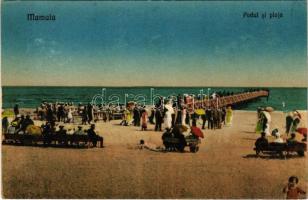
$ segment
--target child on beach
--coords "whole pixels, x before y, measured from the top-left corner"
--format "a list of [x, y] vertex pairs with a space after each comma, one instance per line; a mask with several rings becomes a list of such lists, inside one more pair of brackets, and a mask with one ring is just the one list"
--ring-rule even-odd
[[298, 177], [294, 176], [290, 176], [288, 181], [288, 185], [283, 188], [283, 192], [287, 194], [286, 198], [289, 199], [298, 199], [300, 196], [300, 194], [306, 194], [306, 192], [297, 186], [298, 182], [299, 182]]
[[142, 131], [146, 131], [147, 129], [147, 125], [148, 115], [146, 110], [144, 109], [142, 110], [141, 121], [141, 129]]
[[143, 150], [141, 149], [147, 149], [152, 151], [161, 152], [159, 151], [164, 151], [164, 148], [161, 147], [156, 145], [156, 144], [151, 143], [149, 142], [145, 142], [142, 138], [139, 142], [138, 146], [137, 144], [137, 149]]

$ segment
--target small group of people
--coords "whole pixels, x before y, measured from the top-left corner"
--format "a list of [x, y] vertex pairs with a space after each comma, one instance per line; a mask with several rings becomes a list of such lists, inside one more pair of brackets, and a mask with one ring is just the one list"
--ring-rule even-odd
[[42, 102], [41, 105], [36, 108], [36, 112], [37, 116], [38, 119], [43, 121], [45, 120], [49, 121], [54, 120], [59, 122], [70, 123], [74, 121], [73, 115], [75, 111], [75, 108], [73, 103], [63, 103], [59, 102], [53, 103]]
[[[263, 146], [261, 147], [268, 146], [269, 143], [265, 132], [262, 132], [261, 135], [261, 137], [256, 140], [255, 145], [256, 147]], [[273, 130], [272, 134], [275, 138], [273, 142], [274, 143], [279, 143], [277, 144], [285, 143], [285, 142], [281, 136], [281, 135], [278, 131], [278, 129], [274, 129], [276, 130]], [[292, 133], [290, 138], [289, 138], [285, 141], [289, 144], [298, 142], [296, 140], [296, 134], [294, 133]]]
[[[143, 138], [137, 146], [138, 149], [147, 149], [153, 151], [175, 151], [184, 152], [184, 148], [193, 140], [195, 140], [196, 145], [194, 146], [198, 149], [197, 144], [198, 143], [200, 142], [199, 138], [204, 138], [204, 136], [200, 128], [197, 127], [195, 122], [192, 122], [192, 126], [189, 127], [185, 125], [176, 125], [172, 128], [166, 128], [165, 132], [162, 135], [162, 139], [164, 147], [158, 146], [152, 143], [148, 142], [144, 142]], [[186, 141], [186, 138], [189, 138], [189, 142]], [[178, 142], [174, 142], [174, 138], [176, 141]], [[190, 148], [192, 148], [191, 145]]]
[[5, 134], [7, 132], [17, 134], [21, 134], [25, 133], [28, 126], [30, 125], [34, 125], [34, 123], [32, 119], [31, 120], [30, 115], [26, 115], [26, 116], [18, 114], [16, 116], [10, 124], [9, 121], [7, 117], [4, 117], [2, 120], [2, 130]]
[[[53, 137], [53, 136], [60, 136], [60, 141], [62, 135], [63, 140], [60, 142], [65, 143], [68, 142], [65, 140], [66, 136], [70, 131], [70, 129], [68, 130], [67, 131], [63, 125], [59, 125], [59, 128], [56, 132], [56, 127], [52, 124], [48, 122], [46, 122], [46, 124], [41, 126], [42, 130], [42, 134], [44, 137], [45, 141], [44, 143], [50, 144]], [[91, 124], [89, 129], [85, 130], [82, 129], [82, 126], [78, 126], [77, 130], [73, 130], [72, 133], [73, 137], [75, 135], [86, 135], [88, 136], [90, 141], [93, 145], [93, 147], [96, 147], [97, 146], [97, 142], [100, 142], [100, 146], [103, 147], [103, 143], [104, 139], [102, 136], [98, 135], [96, 131], [95, 130], [95, 124]], [[59, 137], [57, 138], [59, 141]]]

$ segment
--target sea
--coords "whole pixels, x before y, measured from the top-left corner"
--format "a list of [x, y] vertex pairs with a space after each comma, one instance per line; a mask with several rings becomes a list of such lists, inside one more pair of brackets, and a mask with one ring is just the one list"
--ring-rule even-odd
[[[171, 96], [176, 96], [179, 94], [210, 95], [217, 92], [243, 92], [248, 89], [258, 89], [256, 88], [234, 87], [230, 88], [226, 87], [149, 87], [66, 87], [26, 86], [2, 86], [2, 109], [13, 108], [14, 104], [19, 104], [19, 108], [36, 108], [43, 102], [72, 102], [76, 104], [80, 103], [85, 104], [90, 102], [98, 104], [102, 103], [123, 104], [130, 101], [136, 101], [147, 105], [151, 105], [157, 101], [160, 96], [170, 97]], [[236, 108], [242, 110], [255, 110], [261, 106], [270, 106], [279, 111], [300, 110], [307, 110], [307, 88], [266, 88], [269, 90], [270, 94], [268, 98], [264, 97], [258, 99], [244, 104]]]

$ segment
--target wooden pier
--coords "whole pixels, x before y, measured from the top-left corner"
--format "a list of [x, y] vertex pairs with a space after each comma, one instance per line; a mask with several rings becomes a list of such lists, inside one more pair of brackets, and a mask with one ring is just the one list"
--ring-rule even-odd
[[262, 97], [268, 97], [269, 95], [269, 91], [265, 90], [258, 90], [260, 91], [247, 92], [226, 96], [221, 97], [217, 96], [217, 97], [212, 99], [196, 100], [196, 101], [191, 97], [186, 97], [186, 104], [189, 110], [193, 110], [195, 108], [200, 108], [207, 107], [218, 108], [235, 105], [249, 101]]

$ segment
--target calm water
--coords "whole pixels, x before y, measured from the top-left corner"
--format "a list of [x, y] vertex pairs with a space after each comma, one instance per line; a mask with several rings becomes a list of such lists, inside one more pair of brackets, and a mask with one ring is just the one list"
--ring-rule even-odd
[[[42, 101], [55, 102], [65, 102], [84, 103], [91, 102], [94, 98], [97, 104], [101, 102], [103, 98], [105, 102], [118, 102], [122, 103], [133, 100], [140, 101], [145, 101], [146, 104], [151, 104], [157, 95], [167, 96], [181, 94], [194, 94], [196, 95], [201, 93], [205, 94], [209, 93], [207, 87], [202, 88], [198, 87], [157, 87], [151, 90], [151, 87], [130, 87], [126, 88], [120, 87], [107, 88], [101, 87], [2, 87], [3, 97], [3, 108], [12, 108], [17, 102], [21, 107], [28, 108], [36, 108]], [[269, 88], [270, 92], [270, 98], [261, 98], [255, 101], [248, 103], [240, 108], [244, 110], [255, 110], [259, 106], [271, 106], [276, 110], [290, 110], [292, 109], [307, 110], [307, 88]], [[211, 93], [219, 91], [236, 92], [240, 92], [250, 88], [211, 88], [209, 91]], [[284, 107], [282, 102], [284, 102]]]

